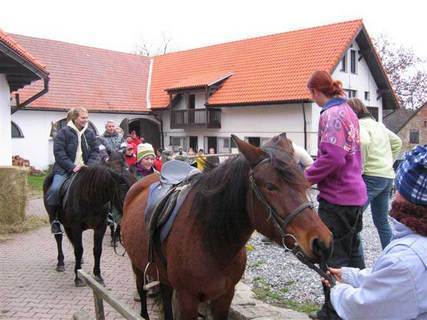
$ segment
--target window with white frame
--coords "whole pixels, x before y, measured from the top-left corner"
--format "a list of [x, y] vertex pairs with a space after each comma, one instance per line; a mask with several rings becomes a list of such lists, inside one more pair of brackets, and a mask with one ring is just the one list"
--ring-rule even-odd
[[370, 101], [370, 92], [369, 91], [365, 91], [364, 93], [364, 97], [366, 101]]
[[344, 89], [344, 91], [345, 91], [348, 98], [356, 98], [357, 96], [357, 90], [349, 89]]
[[350, 50], [350, 69], [351, 73], [356, 74], [357, 72], [357, 51], [355, 50]]
[[347, 54], [345, 53], [341, 60], [341, 66], [340, 71], [345, 72], [347, 72]]
[[410, 129], [409, 142], [411, 144], [419, 144], [419, 129]]
[[23, 132], [17, 124], [13, 122], [11, 122], [11, 137], [14, 138], [24, 138]]
[[261, 138], [259, 137], [245, 137], [245, 141], [251, 144], [256, 147], [260, 147], [261, 145]]
[[260, 143], [261, 141], [261, 146], [262, 146], [266, 143], [272, 138], [268, 137], [262, 137]]
[[218, 148], [217, 153], [229, 153], [230, 151], [231, 145], [230, 147], [231, 142], [231, 138], [229, 137], [218, 137], [217, 148]]
[[187, 137], [177, 136], [170, 136], [170, 144], [174, 152], [178, 151], [179, 147], [184, 147], [182, 148], [186, 151], [188, 146], [187, 143]]

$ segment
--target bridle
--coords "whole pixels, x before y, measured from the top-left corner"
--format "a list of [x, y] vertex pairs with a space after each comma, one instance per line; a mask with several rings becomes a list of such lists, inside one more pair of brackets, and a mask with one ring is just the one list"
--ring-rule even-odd
[[[331, 286], [335, 284], [335, 278], [326, 272], [328, 267], [325, 262], [320, 263], [320, 267], [311, 262], [300, 246], [296, 238], [293, 234], [286, 231], [287, 228], [298, 215], [302, 214], [305, 209], [313, 209], [314, 207], [313, 203], [309, 201], [303, 203], [296, 208], [284, 218], [281, 217], [260, 190], [256, 182], [254, 175], [256, 168], [267, 163], [271, 163], [271, 158], [267, 157], [257, 163], [250, 171], [249, 178], [250, 186], [256, 197], [266, 208], [268, 212], [268, 216], [267, 221], [272, 220], [274, 225], [278, 230], [281, 236], [281, 242], [286, 251], [290, 251], [296, 258], [330, 282]], [[285, 242], [287, 238], [291, 238], [293, 241], [293, 247], [288, 247]]]

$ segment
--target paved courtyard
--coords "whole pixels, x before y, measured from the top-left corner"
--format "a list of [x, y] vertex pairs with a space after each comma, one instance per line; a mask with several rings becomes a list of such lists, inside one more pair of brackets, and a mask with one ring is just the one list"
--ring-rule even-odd
[[[72, 315], [78, 311], [83, 310], [94, 317], [94, 310], [92, 290], [87, 287], [77, 289], [74, 285], [74, 256], [71, 244], [66, 238], [63, 243], [65, 257], [66, 271], [62, 273], [55, 272], [56, 260], [56, 243], [47, 226], [34, 231], [14, 236], [13, 239], [0, 243], [0, 319], [72, 319]], [[139, 313], [139, 303], [133, 302], [133, 295], [135, 290], [134, 281], [128, 257], [117, 256], [109, 245], [110, 237], [108, 233], [104, 240], [101, 269], [106, 286], [116, 298], [130, 306]], [[85, 263], [82, 268], [88, 273], [92, 273], [93, 263], [92, 247], [93, 247], [92, 231], [85, 231], [84, 236], [84, 257]], [[45, 214], [40, 201], [31, 200], [27, 210], [29, 214]], [[104, 302], [106, 319], [122, 319], [122, 317], [108, 305]], [[150, 307], [152, 318], [156, 319], [154, 312], [156, 306], [151, 302]]]

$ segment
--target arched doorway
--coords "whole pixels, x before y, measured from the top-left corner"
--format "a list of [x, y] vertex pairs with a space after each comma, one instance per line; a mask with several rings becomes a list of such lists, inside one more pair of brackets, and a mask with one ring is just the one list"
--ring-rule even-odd
[[151, 143], [156, 150], [161, 146], [161, 139], [160, 124], [152, 120], [144, 118], [140, 118], [130, 119], [126, 118], [121, 122], [120, 127], [124, 130], [125, 134], [129, 133], [134, 130], [135, 130], [137, 134], [141, 137], [143, 137], [145, 142]]

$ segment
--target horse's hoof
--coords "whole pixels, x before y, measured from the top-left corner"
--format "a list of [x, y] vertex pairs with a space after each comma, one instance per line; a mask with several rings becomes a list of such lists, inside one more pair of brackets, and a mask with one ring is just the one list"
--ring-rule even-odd
[[65, 266], [63, 265], [57, 265], [56, 267], [56, 271], [59, 272], [64, 272], [65, 270]]
[[101, 285], [105, 287], [105, 285], [104, 281], [101, 276], [94, 276], [94, 279]]
[[77, 277], [74, 281], [76, 287], [82, 287], [86, 286], [86, 284], [82, 279], [78, 278]]

